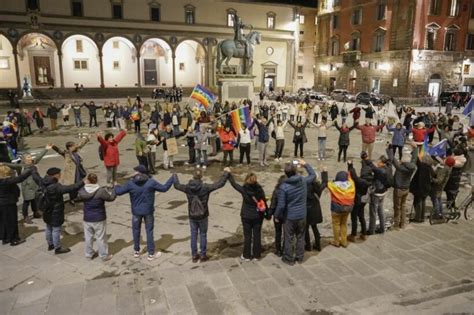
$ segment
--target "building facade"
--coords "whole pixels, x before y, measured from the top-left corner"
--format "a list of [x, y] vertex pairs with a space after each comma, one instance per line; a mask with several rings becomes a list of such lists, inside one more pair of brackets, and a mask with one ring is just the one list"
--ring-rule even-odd
[[[29, 78], [34, 88], [69, 88], [82, 85], [86, 88], [137, 87], [170, 87], [174, 85], [188, 87], [200, 83], [212, 88], [216, 88], [216, 47], [219, 41], [233, 37], [233, 17], [237, 14], [245, 24], [244, 33], [254, 30], [261, 32], [262, 40], [255, 50], [252, 73], [255, 77], [254, 85], [257, 90], [271, 86], [276, 89], [294, 90], [295, 86], [296, 72], [295, 68], [299, 57], [314, 62], [313, 52], [309, 50], [310, 58], [298, 53], [300, 23], [298, 17], [299, 7], [288, 5], [234, 1], [208, 0], [193, 1], [185, 0], [72, 0], [65, 1], [46, 0], [2, 0], [0, 11], [0, 88], [20, 88], [25, 77]], [[226, 71], [237, 72], [242, 66], [238, 59], [233, 59]]]
[[472, 37], [472, 30], [468, 28], [473, 4], [472, 0], [356, 0], [352, 1], [326, 0], [319, 3], [317, 32], [317, 46], [315, 70], [315, 86], [319, 89], [328, 91], [337, 88], [345, 88], [354, 93], [364, 91], [374, 91], [393, 96], [410, 98], [431, 95], [436, 99], [443, 90], [461, 90], [464, 83], [471, 83], [463, 79], [463, 65], [474, 44], [468, 44]]

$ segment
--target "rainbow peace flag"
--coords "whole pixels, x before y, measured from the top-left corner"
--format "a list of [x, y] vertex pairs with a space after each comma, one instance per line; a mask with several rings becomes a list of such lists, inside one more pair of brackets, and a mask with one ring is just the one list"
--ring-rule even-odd
[[216, 96], [199, 84], [197, 84], [193, 90], [191, 94], [190, 98], [197, 100], [199, 103], [203, 105], [206, 110], [207, 110], [209, 106], [215, 102], [216, 98]]
[[236, 133], [240, 133], [239, 132], [242, 128], [242, 124], [244, 124], [248, 127], [252, 124], [252, 120], [249, 107], [248, 106], [244, 106], [231, 112], [230, 114], [233, 128]]
[[349, 173], [348, 181], [344, 182], [328, 182], [327, 186], [331, 194], [331, 200], [336, 203], [345, 206], [350, 206], [354, 204], [355, 192], [355, 184]]
[[425, 155], [429, 153], [429, 149], [428, 142], [429, 138], [428, 137], [428, 133], [426, 133], [424, 139], [423, 145], [419, 147], [419, 151], [418, 156], [420, 159], [424, 157]]

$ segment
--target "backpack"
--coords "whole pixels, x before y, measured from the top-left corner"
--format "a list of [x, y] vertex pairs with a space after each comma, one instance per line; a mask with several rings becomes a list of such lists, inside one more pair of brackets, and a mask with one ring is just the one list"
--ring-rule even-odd
[[35, 196], [36, 202], [38, 209], [44, 212], [50, 208], [51, 203], [48, 196], [47, 190], [45, 186], [41, 184], [39, 186]]
[[202, 218], [204, 217], [206, 213], [206, 209], [197, 195], [193, 195], [190, 205], [190, 209], [189, 214], [190, 218]]
[[98, 150], [99, 159], [102, 161], [104, 160], [105, 148], [101, 145], [99, 145]]

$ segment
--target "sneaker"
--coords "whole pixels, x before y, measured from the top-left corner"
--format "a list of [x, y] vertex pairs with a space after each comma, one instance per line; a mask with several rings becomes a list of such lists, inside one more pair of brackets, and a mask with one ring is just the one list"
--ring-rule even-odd
[[172, 168], [174, 168], [174, 164], [172, 163], [170, 163], [169, 167]]
[[190, 163], [189, 162], [185, 162], [184, 165], [189, 165]]
[[337, 247], [340, 247], [340, 244], [337, 242], [333, 240], [330, 242], [330, 245]]
[[25, 217], [24, 219], [24, 223], [27, 224], [33, 224], [33, 222], [31, 218], [29, 217]]
[[205, 262], [209, 260], [209, 257], [205, 254], [203, 255], [201, 255], [200, 260], [201, 262]]
[[265, 167], [264, 163], [262, 161], [260, 164], [261, 167]]
[[149, 254], [147, 258], [148, 261], [152, 261], [156, 258], [162, 257], [161, 256], [162, 253], [159, 250], [157, 253], [153, 254]]
[[68, 248], [64, 248], [60, 247], [56, 249], [55, 250], [55, 254], [57, 254], [55, 255], [68, 253], [72, 250]]
[[111, 260], [113, 256], [112, 254], [108, 254], [107, 256], [101, 258], [102, 261], [105, 262]]
[[243, 254], [240, 256], [240, 259], [241, 261], [250, 262], [250, 259], [244, 257]]
[[363, 234], [361, 234], [360, 237], [361, 240], [365, 241], [367, 239], [367, 235]]
[[140, 256], [140, 252], [139, 251], [135, 251], [133, 255], [134, 258], [139, 258]]
[[262, 163], [265, 165], [263, 166], [269, 166], [269, 165], [266, 161]]
[[353, 235], [349, 235], [348, 237], [347, 235], [347, 239], [350, 243], [351, 242], [355, 243], [355, 236]]
[[48, 249], [46, 250], [50, 251], [54, 250], [54, 245], [48, 245]]
[[200, 257], [199, 255], [196, 255], [192, 257], [192, 261], [193, 263], [197, 263], [199, 261]]
[[204, 165], [202, 167], [203, 170], [207, 169], [207, 167], [208, 166]]

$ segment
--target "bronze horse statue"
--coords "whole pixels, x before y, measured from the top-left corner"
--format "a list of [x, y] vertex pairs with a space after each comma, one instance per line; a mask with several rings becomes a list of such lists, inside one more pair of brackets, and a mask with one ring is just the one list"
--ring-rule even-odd
[[232, 39], [227, 39], [220, 42], [217, 46], [217, 65], [218, 73], [222, 73], [222, 64], [224, 60], [227, 67], [232, 57], [233, 58], [245, 59], [246, 63], [245, 74], [248, 74], [248, 72], [253, 63], [253, 45], [261, 43], [261, 36], [260, 32], [256, 31], [250, 31], [245, 37], [245, 44], [239, 43]]

